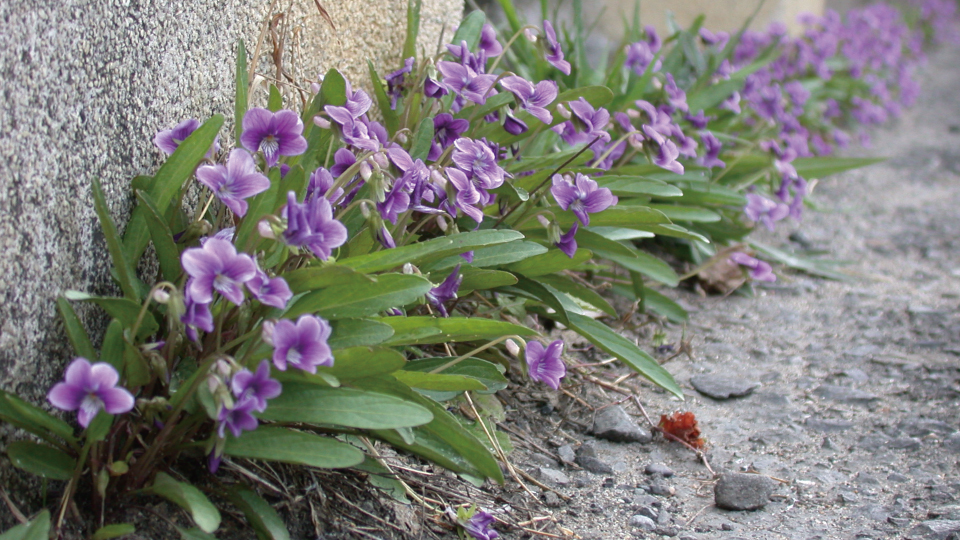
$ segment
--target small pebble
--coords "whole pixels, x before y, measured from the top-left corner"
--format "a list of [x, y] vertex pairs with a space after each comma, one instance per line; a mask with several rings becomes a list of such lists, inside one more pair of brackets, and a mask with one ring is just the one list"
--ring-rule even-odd
[[630, 527], [638, 528], [642, 529], [646, 531], [652, 531], [657, 528], [656, 523], [650, 518], [646, 516], [637, 514], [630, 518], [629, 523]]
[[715, 399], [722, 400], [749, 395], [754, 390], [760, 386], [759, 382], [749, 380], [742, 377], [729, 376], [716, 374], [704, 374], [691, 377], [690, 382], [693, 387], [700, 393]]
[[715, 501], [718, 507], [729, 510], [754, 510], [762, 508], [768, 503], [774, 488], [773, 481], [765, 475], [729, 472], [723, 474], [715, 486]]
[[543, 496], [543, 499], [545, 506], [553, 508], [558, 507], [562, 505], [562, 501], [559, 496], [555, 493], [551, 491], [546, 491]]
[[570, 480], [568, 476], [562, 472], [558, 470], [545, 467], [540, 467], [538, 471], [541, 480], [549, 485], [562, 486], [569, 484]]
[[673, 477], [674, 471], [665, 465], [658, 463], [649, 463], [645, 468], [645, 473], [649, 475], [659, 475], [665, 478]]
[[576, 454], [574, 450], [571, 445], [567, 444], [566, 445], [560, 446], [557, 450], [557, 454], [558, 456], [564, 464], [571, 464], [576, 462]]
[[596, 414], [593, 426], [593, 434], [599, 438], [605, 439], [616, 442], [630, 442], [649, 443], [652, 439], [652, 435], [648, 430], [641, 428], [633, 418], [629, 416], [619, 404], [606, 408]]

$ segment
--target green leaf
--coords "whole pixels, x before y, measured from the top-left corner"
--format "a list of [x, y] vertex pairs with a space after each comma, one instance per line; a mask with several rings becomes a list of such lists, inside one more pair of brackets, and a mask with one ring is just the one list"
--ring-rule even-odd
[[160, 496], [179, 506], [190, 513], [195, 524], [204, 532], [211, 533], [217, 530], [221, 521], [220, 513], [204, 494], [191, 484], [177, 481], [165, 473], [158, 472], [152, 485], [142, 491], [146, 493]]
[[648, 238], [652, 238], [656, 235], [650, 232], [633, 229], [613, 227], [590, 227], [589, 229], [585, 229], [600, 235], [610, 240], [619, 241], [641, 239]]
[[340, 265], [331, 265], [318, 267], [308, 267], [284, 273], [284, 278], [294, 294], [321, 289], [334, 286], [339, 287], [351, 287], [364, 286], [374, 282], [374, 277], [359, 273], [354, 269]]
[[528, 258], [522, 261], [508, 265], [504, 267], [508, 271], [522, 274], [528, 277], [534, 277], [549, 274], [568, 269], [575, 268], [588, 260], [592, 257], [592, 253], [588, 250], [584, 249], [578, 249], [573, 258], [568, 257], [565, 253], [558, 249], [554, 248], [543, 254]]
[[[121, 321], [126, 328], [132, 328], [139, 316], [141, 305], [134, 301], [126, 298], [104, 297], [97, 297], [77, 291], [66, 291], [62, 297], [72, 301], [86, 301], [95, 303], [105, 310], [110, 316]], [[159, 329], [159, 325], [149, 310], [145, 315], [138, 331], [138, 338], [146, 338], [153, 334]]]
[[410, 500], [406, 497], [406, 490], [403, 483], [398, 480], [395, 473], [388, 469], [377, 460], [369, 456], [365, 456], [364, 461], [353, 468], [368, 473], [367, 480], [371, 485], [380, 490], [398, 502], [405, 504], [410, 504]]
[[509, 335], [537, 335], [536, 331], [526, 327], [493, 319], [454, 317], [440, 318], [421, 316], [413, 317], [388, 317], [380, 320], [394, 328], [395, 335], [383, 344], [387, 346], [415, 345], [490, 340]]
[[340, 72], [335, 69], [330, 69], [324, 76], [321, 86], [321, 93], [328, 104], [336, 106], [343, 106], [346, 102], [347, 98], [346, 91], [346, 81]]
[[93, 361], [97, 356], [87, 333], [78, 317], [69, 302], [64, 298], [61, 297], [57, 299], [57, 306], [63, 320], [67, 334], [77, 356], [83, 357]]
[[715, 184], [709, 184], [703, 187], [695, 186], [682, 186], [683, 195], [671, 200], [681, 204], [694, 205], [724, 205], [741, 207], [745, 206], [747, 202], [745, 196], [741, 193], [723, 186]]
[[655, 290], [644, 286], [643, 291], [643, 295], [646, 308], [655, 312], [665, 317], [672, 322], [679, 323], [683, 323], [688, 321], [688, 313], [682, 307], [672, 300]]
[[711, 243], [710, 239], [702, 235], [675, 224], [651, 224], [647, 225], [637, 225], [633, 227], [639, 230], [650, 232], [660, 236], [675, 237], [690, 240], [698, 240], [707, 244]]
[[465, 296], [467, 292], [474, 290], [482, 290], [489, 289], [511, 285], [517, 283], [517, 277], [510, 273], [496, 270], [484, 270], [465, 267], [462, 272], [462, 281], [458, 293], [461, 296]]
[[[153, 185], [149, 193], [153, 199], [159, 212], [164, 216], [174, 198], [178, 196], [185, 181], [191, 177], [198, 164], [203, 160], [224, 122], [224, 117], [218, 113], [191, 134], [162, 165], [154, 177]], [[148, 243], [150, 235], [143, 210], [138, 207], [134, 210], [126, 227], [123, 239], [123, 253], [128, 265], [135, 267]]]
[[427, 117], [422, 120], [415, 134], [413, 142], [411, 146], [410, 155], [413, 160], [421, 159], [426, 161], [434, 136], [434, 117]]
[[14, 466], [29, 473], [46, 478], [56, 480], [69, 480], [73, 475], [76, 464], [75, 459], [58, 449], [45, 445], [29, 441], [17, 441], [7, 445], [7, 454]]
[[373, 315], [391, 308], [403, 306], [415, 301], [433, 288], [433, 284], [424, 278], [416, 275], [397, 274], [382, 274], [375, 277], [376, 281], [360, 287], [322, 289], [308, 293], [295, 302], [287, 311], [284, 316], [291, 319], [305, 313], [313, 313], [330, 320], [345, 318], [358, 318]]
[[340, 319], [335, 321], [331, 321], [332, 331], [328, 344], [334, 351], [351, 347], [378, 345], [393, 336], [394, 332], [393, 328], [380, 322], [368, 319]]
[[393, 374], [396, 379], [402, 383], [414, 388], [438, 391], [448, 391], [459, 392], [471, 390], [487, 390], [487, 387], [475, 379], [459, 375], [443, 373], [432, 373], [413, 371], [400, 370]]
[[269, 110], [272, 112], [277, 112], [283, 108], [282, 97], [278, 89], [275, 85], [271, 84], [269, 87], [269, 94], [267, 108]]
[[422, 0], [408, 0], [407, 15], [407, 24], [406, 35], [401, 60], [404, 60], [411, 57], [416, 57], [416, 46], [419, 33], [421, 14], [421, 8]]
[[[279, 462], [323, 468], [341, 468], [353, 466], [363, 461], [363, 453], [354, 447], [331, 438], [274, 426], [261, 426], [255, 431], [243, 433], [240, 438], [228, 437], [223, 453], [231, 456]], [[275, 401], [271, 400], [268, 410], [274, 407]], [[305, 407], [311, 407], [313, 402], [307, 400]], [[332, 392], [340, 392], [347, 389], [337, 389]], [[387, 396], [396, 401], [401, 401], [396, 398]], [[291, 421], [310, 421], [308, 420], [287, 420]], [[285, 385], [284, 392], [289, 390]]]
[[241, 38], [238, 44], [237, 53], [235, 83], [236, 89], [235, 106], [235, 140], [239, 141], [243, 131], [242, 122], [248, 107], [248, 99], [249, 83], [248, 78], [247, 55], [244, 42]]
[[455, 234], [399, 247], [341, 260], [340, 264], [353, 268], [359, 272], [370, 273], [396, 268], [408, 263], [419, 265], [480, 248], [515, 241], [523, 238], [522, 234], [516, 231], [488, 229]]
[[104, 526], [100, 528], [92, 535], [91, 540], [107, 540], [135, 533], [136, 529], [134, 525], [129, 523], [121, 523], [119, 524], [113, 524]]
[[482, 28], [486, 21], [485, 14], [479, 10], [475, 10], [464, 18], [454, 35], [450, 43], [459, 45], [462, 41], [466, 41], [469, 49], [473, 50], [479, 42]]
[[74, 436], [73, 428], [61, 420], [52, 416], [43, 410], [27, 402], [12, 394], [0, 391], [0, 419], [15, 425], [30, 432], [45, 438], [54, 435], [72, 444], [76, 444], [77, 440]]
[[537, 277], [537, 281], [567, 294], [584, 302], [593, 306], [603, 312], [615, 317], [617, 316], [616, 310], [610, 305], [608, 301], [595, 291], [561, 274], [550, 274]]
[[[503, 375], [504, 367], [478, 358], [468, 357], [445, 369], [440, 373], [468, 377], [478, 381], [486, 387], [486, 391], [480, 393], [494, 393], [507, 387], [508, 381]], [[431, 372], [451, 362], [457, 357], [437, 357], [411, 361], [404, 366], [404, 371], [425, 372]]]
[[172, 232], [160, 213], [155, 204], [147, 193], [138, 189], [135, 194], [141, 205], [145, 206], [146, 210], [143, 214], [148, 224], [151, 239], [155, 247], [163, 278], [168, 281], [175, 282], [181, 274], [180, 251], [173, 238]]
[[98, 179], [94, 178], [92, 182], [92, 191], [95, 211], [100, 221], [101, 226], [118, 280], [125, 297], [133, 300], [139, 298], [137, 286], [134, 281], [134, 275], [130, 265], [123, 255], [122, 245], [118, 229], [109, 212], [103, 192]]
[[253, 528], [259, 540], [290, 540], [290, 535], [282, 519], [273, 507], [253, 490], [239, 486], [234, 486], [227, 491], [227, 496], [231, 503], [241, 510]]
[[387, 95], [384, 87], [385, 83], [378, 75], [372, 62], [368, 58], [367, 62], [375, 96], [378, 102], [379, 110], [383, 117], [385, 126], [391, 136], [398, 130], [400, 121], [396, 111], [391, 108], [391, 98]]
[[100, 357], [100, 361], [108, 363], [120, 372], [123, 368], [124, 362], [124, 352], [126, 344], [123, 338], [123, 327], [119, 320], [112, 319], [106, 330], [101, 346]]
[[755, 242], [751, 242], [750, 246], [765, 258], [805, 272], [809, 274], [836, 280], [841, 281], [849, 281], [854, 278], [849, 275], [838, 271], [834, 269], [839, 263], [832, 261], [820, 261], [795, 255], [783, 250]]
[[216, 537], [197, 528], [184, 529], [178, 526], [174, 526], [180, 535], [181, 540], [217, 540]]
[[566, 324], [567, 312], [579, 313], [583, 313], [577, 304], [564, 294], [548, 286], [526, 278], [521, 278], [516, 286], [505, 289], [505, 292], [529, 297], [540, 302], [553, 309], [562, 323]]
[[405, 441], [394, 430], [376, 430], [374, 434], [400, 448], [420, 455], [454, 471], [490, 478], [502, 484], [503, 478], [498, 462], [482, 443], [460, 424], [458, 420], [447, 411], [443, 405], [421, 395], [398, 381], [384, 377], [375, 379], [364, 379], [364, 387], [377, 391], [390, 393], [404, 399], [418, 403], [433, 414], [433, 420], [425, 425], [414, 428], [415, 442], [409, 443]]
[[334, 365], [330, 367], [318, 367], [318, 372], [328, 373], [344, 381], [391, 373], [402, 368], [406, 363], [405, 357], [394, 349], [383, 347], [354, 347], [336, 351], [334, 355]]
[[628, 196], [647, 195], [661, 197], [676, 197], [684, 194], [680, 189], [661, 180], [654, 179], [637, 176], [603, 176], [597, 178], [598, 186], [610, 189], [613, 194], [619, 196]]
[[614, 242], [595, 234], [584, 234], [585, 244], [593, 250], [596, 256], [613, 261], [626, 269], [640, 273], [653, 279], [673, 287], [679, 283], [679, 277], [669, 264], [649, 254], [621, 243]]
[[800, 176], [809, 179], [817, 179], [849, 170], [860, 168], [885, 161], [887, 158], [852, 158], [830, 157], [809, 157], [807, 158], [797, 158], [791, 163], [795, 168]]
[[718, 213], [703, 207], [673, 205], [665, 204], [650, 204], [649, 207], [653, 209], [661, 212], [665, 215], [672, 221], [707, 222], [706, 223], [721, 221], [721, 217]]
[[671, 392], [682, 399], [684, 394], [671, 375], [652, 357], [627, 338], [620, 335], [604, 324], [588, 317], [575, 314], [568, 314], [568, 326], [602, 350], [618, 358], [640, 374], [655, 384]]
[[0, 540], [49, 540], [49, 533], [51, 522], [49, 510], [43, 509], [36, 518], [25, 524], [18, 525], [8, 530], [0, 536]]
[[[538, 243], [525, 241], [514, 241], [494, 246], [481, 248], [474, 251], [474, 258], [470, 265], [478, 268], [504, 265], [520, 261], [547, 252], [549, 249]], [[430, 272], [449, 269], [459, 264], [464, 264], [466, 260], [459, 256], [452, 256], [421, 266], [421, 271]]]
[[343, 387], [339, 388], [332, 388], [300, 383], [286, 383], [281, 395], [270, 401], [270, 405], [264, 412], [259, 414], [262, 419], [282, 422], [297, 422], [336, 425], [366, 429], [385, 429], [418, 426], [431, 421], [433, 415], [422, 406], [390, 395]]

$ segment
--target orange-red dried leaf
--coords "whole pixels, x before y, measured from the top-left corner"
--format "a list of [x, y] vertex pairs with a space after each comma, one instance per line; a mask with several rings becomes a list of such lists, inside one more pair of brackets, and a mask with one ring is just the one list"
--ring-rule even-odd
[[705, 447], [706, 442], [701, 436], [700, 430], [696, 419], [694, 413], [690, 412], [677, 412], [670, 416], [662, 415], [659, 426], [664, 432], [684, 442], [697, 449], [701, 449]]

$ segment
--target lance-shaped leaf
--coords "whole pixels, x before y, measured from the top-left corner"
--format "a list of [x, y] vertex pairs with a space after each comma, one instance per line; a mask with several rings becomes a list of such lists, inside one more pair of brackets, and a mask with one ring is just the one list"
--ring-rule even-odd
[[[353, 446], [329, 437], [272, 426], [262, 426], [253, 431], [244, 433], [239, 438], [229, 437], [224, 448], [224, 453], [231, 456], [279, 462], [323, 468], [343, 468], [355, 465], [363, 461], [363, 453]], [[275, 401], [271, 400], [268, 410], [274, 406]]]
[[332, 425], [369, 429], [386, 429], [417, 426], [430, 422], [433, 416], [430, 411], [416, 403], [385, 394], [344, 387], [333, 388], [301, 383], [286, 383], [281, 395], [270, 401], [269, 406], [264, 412], [259, 414], [262, 419], [282, 422], [297, 422]]
[[92, 359], [96, 359], [96, 354], [88, 335], [82, 323], [74, 310], [67, 300], [61, 297], [57, 299], [57, 306], [63, 320], [68, 337], [77, 355], [85, 358]]
[[487, 246], [515, 241], [524, 238], [521, 233], [510, 230], [499, 230], [489, 229], [455, 234], [412, 244], [396, 248], [345, 259], [339, 262], [360, 272], [371, 273], [396, 268], [408, 263], [419, 265]]
[[7, 454], [14, 466], [29, 473], [45, 478], [56, 480], [67, 480], [72, 477], [76, 464], [76, 460], [60, 450], [49, 446], [29, 441], [17, 441], [7, 445]]
[[536, 331], [526, 327], [493, 319], [454, 317], [440, 318], [421, 316], [411, 317], [386, 317], [379, 320], [393, 327], [395, 335], [383, 344], [387, 346], [394, 346], [489, 340], [509, 335], [537, 335]]
[[[520, 261], [547, 252], [548, 248], [534, 242], [522, 241], [516, 241], [475, 250], [473, 260], [470, 265], [479, 268], [504, 265]], [[461, 257], [455, 256], [446, 258], [421, 266], [421, 270], [425, 272], [431, 272], [449, 269], [466, 261]]]
[[158, 472], [153, 484], [141, 491], [145, 493], [160, 496], [179, 506], [189, 512], [195, 524], [204, 532], [212, 533], [219, 527], [221, 520], [220, 513], [204, 494], [191, 484], [175, 480], [166, 473]]
[[50, 513], [44, 508], [36, 518], [26, 523], [18, 525], [0, 535], [0, 540], [49, 540], [49, 532], [51, 524]]
[[94, 178], [92, 182], [92, 191], [95, 211], [100, 221], [101, 226], [118, 280], [120, 287], [126, 298], [134, 300], [139, 298], [138, 286], [135, 282], [135, 275], [132, 269], [133, 262], [128, 261], [124, 258], [120, 236], [106, 203], [105, 197], [98, 179]]
[[240, 486], [234, 486], [227, 491], [227, 497], [235, 506], [241, 510], [256, 533], [259, 540], [289, 540], [290, 536], [285, 524], [274, 508], [254, 491]]
[[143, 213], [148, 224], [151, 239], [154, 245], [163, 278], [174, 283], [181, 275], [180, 256], [180, 251], [173, 239], [173, 234], [148, 193], [142, 190], [136, 190], [135, 192], [140, 204], [146, 208]]
[[400, 307], [415, 301], [433, 288], [433, 284], [424, 278], [416, 275], [397, 274], [383, 274], [376, 277], [376, 281], [360, 287], [339, 288], [339, 287], [323, 289], [311, 292], [300, 298], [285, 313], [286, 318], [293, 318], [305, 313], [313, 313], [328, 319], [359, 318], [376, 314], [391, 308]]
[[327, 343], [334, 351], [351, 347], [369, 346], [378, 345], [393, 336], [394, 332], [393, 327], [380, 322], [368, 319], [353, 319], [348, 318], [331, 321], [332, 334]]

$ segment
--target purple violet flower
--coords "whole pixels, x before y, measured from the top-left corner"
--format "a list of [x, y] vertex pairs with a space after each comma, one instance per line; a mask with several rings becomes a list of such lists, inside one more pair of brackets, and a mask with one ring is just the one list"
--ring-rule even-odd
[[744, 209], [745, 214], [750, 221], [757, 222], [762, 222], [770, 231], [774, 230], [774, 223], [782, 219], [788, 215], [790, 211], [789, 207], [785, 204], [775, 202], [757, 194], [749, 193], [745, 195], [748, 203]]
[[521, 107], [546, 125], [552, 124], [553, 116], [545, 107], [551, 104], [556, 98], [558, 94], [558, 86], [555, 81], [545, 80], [539, 82], [535, 85], [519, 76], [511, 75], [500, 80], [501, 87], [515, 95]]
[[332, 366], [334, 361], [330, 348], [327, 342], [332, 331], [330, 325], [323, 319], [313, 315], [307, 314], [299, 317], [296, 323], [285, 319], [278, 321], [273, 328], [272, 339], [274, 345], [273, 362], [277, 369], [285, 371], [289, 365], [310, 373], [316, 373], [317, 366]]
[[434, 118], [434, 139], [428, 157], [429, 160], [435, 160], [439, 158], [443, 150], [447, 148], [455, 142], [469, 127], [469, 121], [465, 119], [455, 119], [450, 113], [439, 113]]
[[[173, 129], [159, 131], [156, 135], [154, 141], [155, 145], [168, 155], [172, 155], [178, 146], [200, 126], [200, 122], [196, 119], [191, 118], [179, 123]], [[212, 159], [214, 153], [219, 152], [219, 134], [215, 139], [213, 144], [206, 154], [206, 159]]]
[[709, 168], [718, 167], [724, 168], [726, 163], [718, 158], [722, 145], [715, 135], [705, 131], [701, 133], [701, 140], [706, 151], [704, 155], [697, 160], [699, 165]]
[[568, 104], [570, 109], [573, 114], [573, 119], [587, 136], [591, 139], [599, 136], [601, 141], [606, 142], [610, 141], [610, 135], [605, 130], [606, 126], [610, 119], [610, 114], [606, 109], [602, 108], [596, 109], [582, 97], [577, 101], [573, 101]]
[[498, 532], [491, 527], [495, 520], [492, 515], [485, 511], [478, 509], [468, 521], [463, 526], [466, 532], [477, 540], [494, 540], [499, 537]]
[[666, 82], [663, 89], [666, 91], [670, 105], [676, 109], [685, 112], [689, 111], [685, 92], [677, 86], [672, 74], [668, 73], [666, 75]]
[[266, 409], [268, 400], [279, 396], [282, 390], [282, 386], [277, 380], [270, 378], [270, 363], [266, 360], [262, 360], [255, 373], [244, 369], [233, 375], [231, 382], [231, 390], [239, 402], [248, 399], [254, 400], [256, 410], [261, 413]]
[[302, 135], [304, 126], [299, 116], [292, 110], [281, 110], [274, 113], [264, 108], [252, 108], [244, 116], [242, 124], [243, 131], [239, 140], [245, 148], [251, 152], [262, 151], [266, 162], [269, 167], [276, 166], [280, 155], [293, 156], [301, 154], [307, 150], [307, 141]]
[[460, 209], [465, 214], [475, 220], [478, 224], [482, 222], [484, 214], [482, 210], [477, 206], [481, 199], [481, 194], [463, 171], [455, 168], [447, 168], [446, 171], [449, 183], [453, 185], [456, 190], [455, 208]]
[[401, 88], [406, 74], [411, 72], [415, 61], [415, 57], [410, 57], [405, 59], [403, 67], [387, 75], [386, 80], [388, 89], [387, 92], [391, 99], [391, 108], [395, 110], [397, 101], [401, 94]]
[[702, 109], [695, 115], [686, 115], [684, 118], [692, 124], [694, 128], [699, 129], [705, 129], [709, 123], [714, 117], [705, 115]]
[[331, 203], [326, 198], [320, 197], [310, 198], [302, 204], [297, 203], [295, 193], [290, 190], [285, 211], [288, 222], [287, 228], [283, 233], [284, 242], [288, 245], [307, 248], [319, 259], [326, 260], [331, 256], [332, 250], [344, 244], [347, 239], [347, 229], [341, 222], [333, 218]]
[[767, 263], [741, 252], [735, 252], [728, 258], [733, 262], [748, 269], [751, 279], [758, 281], [772, 282], [776, 281], [776, 275], [773, 274], [771, 266]]
[[341, 148], [334, 153], [334, 165], [330, 168], [330, 172], [333, 177], [338, 177], [344, 173], [348, 168], [356, 163], [356, 156], [349, 149]]
[[85, 429], [101, 409], [113, 415], [126, 413], [133, 409], [135, 402], [133, 395], [127, 390], [117, 386], [119, 375], [114, 367], [102, 362], [91, 364], [86, 358], [76, 357], [66, 369], [64, 381], [55, 385], [48, 394], [48, 400], [53, 406], [66, 411], [78, 410], [78, 422]]
[[190, 283], [188, 282], [184, 292], [185, 312], [181, 317], [181, 321], [185, 326], [185, 330], [188, 338], [192, 341], [199, 343], [197, 328], [208, 333], [214, 331], [214, 322], [209, 303], [200, 303], [195, 301], [190, 293]]
[[198, 168], [196, 174], [198, 181], [207, 187], [235, 214], [239, 217], [243, 217], [248, 209], [248, 204], [245, 199], [266, 191], [270, 186], [270, 180], [260, 172], [250, 154], [242, 149], [233, 149], [230, 154], [226, 165], [205, 165]]
[[459, 271], [460, 269], [460, 264], [458, 264], [439, 286], [433, 288], [426, 293], [426, 299], [440, 312], [443, 317], [448, 317], [449, 314], [445, 306], [446, 302], [457, 298], [457, 293], [463, 278]]
[[478, 179], [478, 187], [487, 190], [497, 188], [503, 184], [505, 172], [497, 162], [497, 158], [489, 146], [480, 141], [472, 140], [468, 138], [458, 138], [454, 144], [455, 148], [451, 158], [458, 168], [466, 173], [468, 177], [474, 177]]
[[551, 193], [558, 204], [562, 209], [572, 211], [583, 225], [589, 225], [589, 214], [600, 212], [618, 203], [618, 198], [612, 194], [611, 189], [598, 187], [598, 182], [577, 172], [573, 181], [559, 174], [555, 174], [552, 179]]
[[218, 412], [217, 425], [217, 430], [218, 436], [222, 439], [226, 437], [225, 430], [229, 428], [234, 437], [239, 437], [243, 431], [252, 431], [256, 429], [259, 424], [257, 419], [253, 416], [252, 412], [256, 410], [257, 404], [256, 400], [248, 397], [235, 403], [231, 408], [223, 404]]
[[[328, 191], [333, 187], [335, 180], [330, 170], [320, 167], [310, 174], [307, 190], [308, 197], [325, 197], [331, 201], [337, 201], [343, 196], [343, 188], [339, 188], [327, 197]], [[351, 157], [353, 157], [349, 150], [341, 149], [347, 153]]]
[[520, 135], [528, 130], [528, 126], [523, 121], [508, 113], [505, 118], [503, 126], [505, 131], [512, 135]]
[[190, 277], [187, 287], [194, 301], [201, 303], [210, 303], [213, 299], [213, 291], [219, 292], [224, 298], [237, 305], [243, 303], [244, 295], [241, 285], [256, 276], [256, 264], [250, 256], [244, 253], [238, 253], [232, 243], [218, 238], [210, 238], [200, 248], [191, 248], [184, 251], [181, 257], [181, 264]]
[[555, 390], [559, 389], [560, 381], [566, 374], [566, 367], [561, 357], [563, 346], [563, 340], [555, 340], [545, 350], [542, 344], [537, 341], [532, 341], [527, 344], [525, 353], [529, 376], [533, 379], [544, 383]]
[[278, 308], [283, 310], [292, 296], [292, 293], [287, 283], [283, 278], [278, 276], [271, 279], [266, 273], [258, 268], [255, 276], [246, 282], [247, 287], [255, 298], [263, 304]]
[[657, 155], [654, 159], [654, 164], [677, 174], [684, 174], [684, 169], [683, 165], [676, 161], [680, 154], [676, 145], [672, 140], [666, 139], [660, 146]]
[[495, 27], [488, 23], [483, 26], [481, 33], [478, 49], [484, 52], [488, 58], [498, 56], [503, 52], [503, 48], [497, 39]]
[[426, 77], [424, 84], [424, 95], [431, 98], [438, 99], [446, 95], [448, 91], [442, 84], [430, 77]]
[[570, 75], [571, 71], [571, 66], [569, 62], [565, 61], [563, 52], [557, 40], [556, 33], [552, 24], [548, 20], [544, 20], [543, 25], [544, 35], [547, 41], [546, 46], [546, 52], [545, 59], [553, 66], [566, 75]]
[[491, 74], [478, 74], [475, 70], [468, 66], [460, 63], [448, 61], [439, 61], [436, 68], [444, 75], [443, 83], [453, 92], [480, 105], [484, 104], [488, 93], [493, 93], [491, 89], [497, 77]]
[[561, 236], [559, 241], [554, 245], [558, 248], [570, 258], [572, 259], [575, 255], [578, 247], [575, 236], [579, 226], [579, 223], [575, 221], [569, 230]]

